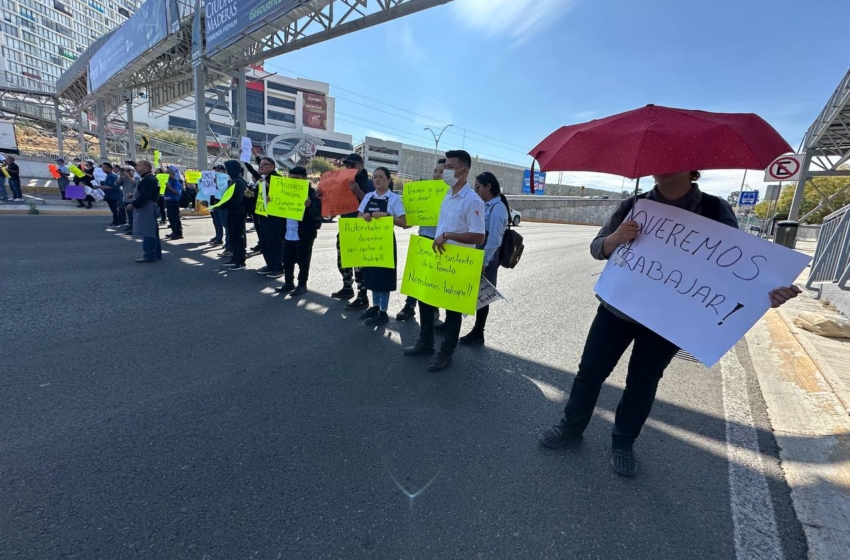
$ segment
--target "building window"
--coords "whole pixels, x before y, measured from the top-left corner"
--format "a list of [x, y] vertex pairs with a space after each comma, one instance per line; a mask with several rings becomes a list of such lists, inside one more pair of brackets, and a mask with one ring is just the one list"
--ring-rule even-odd
[[288, 109], [295, 110], [295, 101], [278, 98], [273, 96], [269, 96], [267, 101], [268, 105]]
[[271, 89], [296, 95], [298, 91], [297, 89], [293, 87], [275, 83], [270, 81], [269, 80], [266, 84], [269, 89]]
[[322, 139], [325, 147], [341, 149], [349, 151], [352, 151], [352, 146], [350, 143], [344, 142], [325, 139]]
[[295, 114], [290, 114], [282, 113], [277, 111], [269, 110], [267, 113], [268, 118], [274, 120], [291, 123], [295, 123]]

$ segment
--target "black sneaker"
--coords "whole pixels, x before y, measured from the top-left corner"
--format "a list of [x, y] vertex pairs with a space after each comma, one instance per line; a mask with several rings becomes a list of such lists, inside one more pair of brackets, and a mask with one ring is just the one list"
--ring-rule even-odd
[[280, 270], [282, 271], [273, 271], [269, 272], [266, 276], [268, 278], [276, 279], [284, 276], [284, 271]]
[[396, 321], [404, 321], [410, 318], [415, 317], [415, 310], [413, 307], [405, 305], [401, 311], [396, 315]]
[[381, 326], [386, 324], [390, 321], [387, 313], [382, 311], [375, 316], [365, 321], [365, 326]]
[[183, 235], [175, 235], [168, 238], [171, 240], [178, 240], [183, 239]]
[[293, 297], [299, 297], [307, 293], [307, 288], [303, 285], [299, 285], [291, 292], [290, 296]]
[[293, 291], [297, 288], [292, 284], [283, 284], [285, 285], [275, 288], [275, 291], [279, 293], [288, 293]]
[[330, 295], [332, 298], [344, 300], [349, 300], [354, 297], [354, 292], [352, 286], [345, 286], [340, 290]]
[[213, 239], [209, 243], [209, 245], [214, 246], [218, 246], [223, 245], [223, 241], [221, 241]]
[[359, 320], [365, 320], [373, 318], [379, 315], [379, 308], [376, 306], [371, 307], [359, 316]]
[[459, 343], [462, 345], [482, 345], [486, 342], [482, 333], [473, 329], [471, 332], [466, 335], [459, 338]]
[[366, 297], [361, 295], [352, 301], [348, 303], [345, 307], [346, 310], [356, 310], [365, 309], [369, 307], [369, 302]]
[[439, 351], [429, 363], [426, 368], [427, 371], [432, 372], [440, 371], [446, 368], [452, 364], [452, 357], [446, 355]]
[[268, 266], [264, 266], [262, 267], [256, 271], [258, 273], [256, 274], [264, 275], [269, 273], [273, 270]]
[[638, 468], [636, 458], [632, 447], [623, 447], [613, 446], [611, 452], [610, 466], [616, 473], [626, 477], [632, 477], [636, 475]]
[[218, 254], [219, 257], [229, 257], [233, 255], [234, 254], [230, 251], [226, 250]]
[[414, 346], [406, 347], [403, 352], [406, 356], [433, 355], [435, 351], [434, 350], [433, 346], [427, 346], [420, 341], [418, 341]]
[[260, 252], [260, 245], [256, 245], [250, 249], [250, 251], [255, 253]]
[[229, 269], [234, 271], [241, 270], [245, 270], [247, 266], [243, 263], [238, 263], [240, 264], [235, 264]]
[[574, 431], [562, 420], [560, 424], [556, 425], [544, 430], [538, 435], [538, 439], [542, 445], [548, 448], [555, 449], [563, 447], [568, 444], [581, 440], [582, 434]]

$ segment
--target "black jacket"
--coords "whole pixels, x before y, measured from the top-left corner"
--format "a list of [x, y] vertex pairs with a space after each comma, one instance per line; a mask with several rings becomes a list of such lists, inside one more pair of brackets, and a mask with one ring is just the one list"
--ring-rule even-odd
[[321, 211], [321, 201], [318, 197], [317, 191], [313, 187], [309, 187], [308, 196], [311, 202], [311, 206], [306, 209], [302, 220], [298, 226], [298, 233], [299, 239], [303, 240], [316, 239], [319, 226], [322, 218]]
[[239, 161], [233, 160], [227, 160], [224, 164], [226, 170], [234, 186], [234, 192], [230, 199], [221, 206], [221, 208], [235, 214], [245, 214], [244, 199], [244, 195], [247, 188], [247, 184], [242, 177], [242, 167]]
[[159, 193], [160, 188], [159, 183], [156, 177], [153, 173], [149, 173], [143, 176], [137, 187], [139, 192], [139, 196], [131, 200], [133, 206], [137, 208], [141, 208], [150, 202], [156, 204], [160, 196]]

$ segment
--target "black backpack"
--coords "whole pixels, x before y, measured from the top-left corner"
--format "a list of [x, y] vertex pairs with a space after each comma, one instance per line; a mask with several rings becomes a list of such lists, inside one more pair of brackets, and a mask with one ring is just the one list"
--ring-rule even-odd
[[511, 228], [510, 211], [508, 207], [508, 215], [509, 217], [506, 231], [504, 233], [502, 242], [499, 253], [499, 265], [505, 268], [512, 269], [516, 267], [520, 260], [524, 250], [523, 236]]

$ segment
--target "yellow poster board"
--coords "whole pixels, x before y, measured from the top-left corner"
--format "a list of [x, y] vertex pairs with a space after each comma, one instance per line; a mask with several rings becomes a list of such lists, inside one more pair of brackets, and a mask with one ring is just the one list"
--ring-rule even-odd
[[266, 199], [267, 201], [266, 190], [266, 182], [261, 181], [258, 188], [257, 199], [255, 207], [255, 214], [262, 216], [267, 216], [267, 206]]
[[154, 150], [153, 153], [153, 164], [154, 168], [158, 168], [160, 166], [161, 156], [161, 152], [158, 150]]
[[166, 191], [166, 187], [169, 179], [169, 174], [164, 174], [160, 173], [155, 175], [159, 183], [160, 190], [159, 194], [164, 195]]
[[84, 177], [85, 173], [77, 166], [73, 164], [68, 164], [68, 168], [75, 177], [80, 178]]
[[408, 226], [437, 226], [441, 205], [449, 190], [449, 186], [443, 180], [430, 180], [408, 183], [404, 184], [403, 201], [406, 214], [406, 218]]
[[235, 190], [235, 185], [231, 185], [223, 194], [219, 202], [214, 205], [210, 206], [210, 210], [217, 208], [228, 201], [233, 195]]
[[202, 174], [200, 171], [192, 170], [186, 170], [185, 174], [186, 182], [189, 184], [198, 184], [201, 178]]
[[395, 268], [393, 229], [393, 217], [388, 217], [373, 219], [368, 222], [361, 218], [340, 218], [339, 223], [339, 237], [341, 262], [342, 268], [357, 268], [364, 267], [387, 268]]
[[479, 290], [483, 267], [484, 251], [477, 249], [448, 244], [444, 244], [445, 252], [438, 254], [432, 249], [433, 240], [421, 236], [411, 235], [401, 289], [402, 294], [410, 296], [435, 307], [472, 315], [477, 312]]
[[0, 167], [0, 170], [6, 178], [11, 178], [11, 176], [7, 169], [4, 167]]
[[270, 178], [268, 215], [283, 218], [287, 218], [302, 221], [305, 210], [305, 202], [309, 195], [310, 184], [307, 180], [273, 176]]

